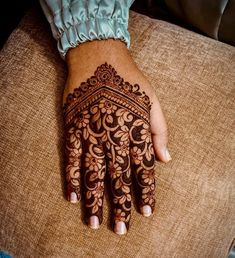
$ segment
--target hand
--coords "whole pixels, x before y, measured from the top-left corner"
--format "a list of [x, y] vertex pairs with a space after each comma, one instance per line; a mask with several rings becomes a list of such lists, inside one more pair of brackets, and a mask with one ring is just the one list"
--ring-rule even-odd
[[[69, 74], [65, 89], [64, 100], [64, 109], [66, 144], [66, 175], [68, 199], [75, 204], [81, 199], [81, 184], [84, 184], [84, 189], [86, 216], [89, 226], [97, 229], [102, 222], [102, 210], [104, 190], [104, 177], [107, 172], [111, 183], [114, 217], [114, 232], [118, 234], [124, 234], [128, 231], [131, 214], [131, 174], [134, 173], [137, 184], [139, 206], [143, 216], [150, 216], [154, 209], [155, 201], [155, 183], [154, 170], [155, 154], [160, 160], [168, 161], [170, 157], [166, 149], [167, 138], [165, 121], [160, 106], [154, 93], [149, 84], [134, 64], [124, 44], [119, 41], [110, 40], [106, 41], [85, 43], [68, 53], [68, 60]], [[140, 82], [141, 87], [137, 84], [127, 82], [127, 78]], [[92, 56], [91, 53], [100, 53], [96, 56]], [[81, 77], [86, 78], [81, 83]], [[95, 64], [96, 68], [91, 72]], [[151, 103], [152, 108], [150, 113]]]

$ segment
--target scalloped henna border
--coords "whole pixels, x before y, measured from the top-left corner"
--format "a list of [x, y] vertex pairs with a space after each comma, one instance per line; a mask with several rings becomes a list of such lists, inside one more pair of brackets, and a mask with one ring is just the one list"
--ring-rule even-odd
[[110, 86], [133, 98], [138, 102], [141, 101], [144, 105], [146, 110], [150, 111], [151, 107], [150, 99], [144, 91], [140, 92], [140, 87], [137, 83], [133, 85], [128, 82], [124, 81], [124, 79], [118, 75], [116, 70], [109, 64], [106, 62], [99, 66], [94, 73], [95, 74], [86, 80], [88, 81], [80, 83], [80, 86], [74, 89], [73, 93], [69, 93], [66, 99], [66, 101], [63, 107], [65, 115], [69, 106], [73, 103], [77, 103], [86, 92], [91, 88], [104, 86], [105, 85]]

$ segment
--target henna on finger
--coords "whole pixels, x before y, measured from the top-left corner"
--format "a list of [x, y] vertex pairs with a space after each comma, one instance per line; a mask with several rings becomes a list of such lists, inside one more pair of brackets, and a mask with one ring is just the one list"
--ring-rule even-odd
[[[109, 135], [106, 144], [106, 154], [108, 162], [108, 166], [109, 176], [111, 183], [112, 194], [113, 202], [113, 212], [114, 216], [113, 225], [114, 229], [117, 222], [121, 222], [125, 223], [125, 231], [129, 230], [129, 223], [131, 215], [131, 169], [130, 164], [129, 145], [129, 141], [121, 141], [117, 135], [121, 131], [116, 131], [113, 136]], [[114, 231], [120, 231], [117, 227]], [[124, 135], [119, 136], [125, 138]]]
[[81, 137], [81, 132], [78, 127], [72, 126], [66, 129], [66, 144], [65, 148], [66, 166], [65, 170], [66, 174], [67, 190], [67, 198], [70, 202], [75, 203], [77, 203], [81, 198], [80, 175], [81, 161], [82, 152]]
[[[155, 159], [154, 152], [151, 135], [150, 126], [142, 120], [139, 119], [134, 122], [134, 126], [132, 127], [130, 132], [131, 146], [131, 150], [132, 168], [135, 172], [139, 196], [138, 197], [139, 203], [139, 207], [144, 216], [150, 216], [154, 210], [155, 206], [155, 186], [154, 165]], [[143, 207], [147, 205], [150, 207], [148, 207], [143, 210]]]
[[[121, 78], [112, 66], [106, 63], [99, 66], [95, 72], [86, 82], [81, 83], [80, 87], [75, 89], [67, 97], [64, 107], [64, 115], [66, 132], [74, 131], [78, 132], [82, 143], [84, 155], [83, 154], [84, 171], [81, 172], [81, 177], [84, 177], [86, 189], [86, 206], [89, 210], [86, 216], [98, 216], [100, 224], [102, 220], [103, 190], [104, 186], [105, 165], [107, 162], [112, 192], [114, 215], [114, 222], [124, 223], [120, 232], [128, 230], [131, 213], [131, 172], [135, 173], [137, 180], [141, 197], [139, 206], [150, 205], [153, 212], [155, 202], [154, 195], [155, 191], [154, 168], [154, 162], [155, 158], [153, 150], [152, 140], [150, 130], [150, 109], [151, 107], [149, 98], [145, 93], [140, 91], [139, 84], [132, 85]], [[75, 166], [72, 159], [67, 159], [67, 166], [71, 169]], [[67, 177], [68, 184], [73, 185], [71, 177]]]
[[[86, 211], [86, 219], [88, 220], [92, 216], [96, 216], [98, 220], [95, 224], [89, 225], [93, 228], [98, 228], [101, 223], [102, 223], [103, 219], [103, 204], [104, 188], [105, 166], [105, 157], [102, 146], [98, 145], [95, 137], [92, 142], [87, 140], [84, 145], [84, 153], [85, 151], [84, 160], [84, 164], [83, 168], [84, 178], [85, 203]], [[88, 137], [88, 139], [90, 138], [92, 137]]]

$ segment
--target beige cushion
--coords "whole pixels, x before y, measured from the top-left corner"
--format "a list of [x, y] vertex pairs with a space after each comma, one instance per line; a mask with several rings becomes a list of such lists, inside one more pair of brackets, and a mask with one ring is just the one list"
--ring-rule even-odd
[[135, 257], [178, 258], [205, 257], [215, 258], [226, 257], [235, 234], [235, 197], [234, 156], [232, 157], [232, 147], [234, 147], [234, 113], [235, 49], [230, 46], [199, 35], [163, 21], [154, 20], [133, 12], [130, 15], [130, 29], [132, 41], [131, 52], [134, 59], [156, 89], [168, 122], [170, 135], [169, 146], [174, 160], [166, 165], [159, 163], [156, 169], [157, 188], [156, 199], [156, 211], [152, 217], [145, 218], [139, 214], [133, 206], [129, 233], [125, 236], [119, 236], [113, 233], [110, 226], [109, 200], [105, 201], [104, 220], [100, 229], [96, 231], [88, 228], [83, 221], [83, 212], [80, 205], [73, 205], [66, 201], [63, 194], [63, 130], [61, 106], [63, 87], [66, 77], [66, 68], [56, 49], [56, 44], [42, 15], [34, 11], [27, 15], [11, 36], [1, 53], [0, 123], [0, 248], [17, 257]]

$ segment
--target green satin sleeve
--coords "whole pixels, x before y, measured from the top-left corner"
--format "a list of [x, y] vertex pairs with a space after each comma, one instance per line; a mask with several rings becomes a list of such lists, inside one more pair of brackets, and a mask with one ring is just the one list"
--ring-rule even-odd
[[50, 24], [53, 36], [57, 41], [57, 47], [63, 59], [65, 58], [68, 49], [75, 47], [83, 42], [90, 41], [97, 39], [99, 40], [111, 38], [115, 39], [119, 39], [125, 42], [129, 49], [130, 43], [130, 36], [128, 30], [129, 9], [134, 0], [56, 0], [40, 0], [40, 4], [47, 19]]

